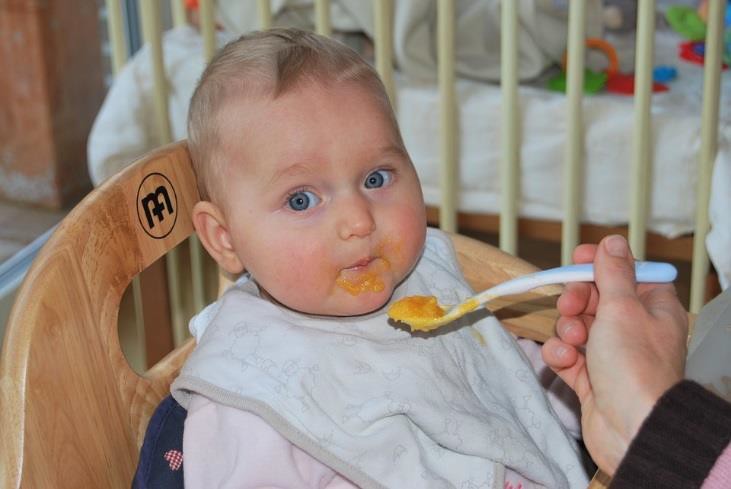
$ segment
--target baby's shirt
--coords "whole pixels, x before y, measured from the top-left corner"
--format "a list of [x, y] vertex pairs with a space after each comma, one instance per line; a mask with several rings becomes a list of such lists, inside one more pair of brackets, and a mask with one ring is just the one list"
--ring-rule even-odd
[[[262, 300], [253, 281], [241, 281], [194, 319], [190, 327], [199, 342], [173, 386], [173, 395], [185, 408], [197, 407], [190, 403], [194, 395], [204, 396], [215, 403], [255, 414], [302, 452], [359, 487], [504, 487], [508, 470], [541, 487], [586, 487], [587, 481], [575, 443], [561, 426], [527, 361], [510, 334], [485, 310], [475, 311], [455, 324], [429, 335], [412, 334], [388, 322], [384, 309], [365, 316], [336, 319], [303, 315]], [[439, 231], [429, 230], [425, 250], [415, 270], [394, 293], [394, 300], [409, 295], [436, 295], [441, 303], [456, 303], [472, 294], [461, 275], [450, 240]], [[288, 463], [284, 460], [263, 460], [258, 463], [275, 468]], [[186, 462], [194, 464], [195, 450], [186, 452]], [[215, 445], [200, 449], [219, 453]]]
[[[190, 400], [185, 425], [183, 448], [186, 462], [183, 467], [186, 488], [249, 489], [293, 488], [302, 489], [358, 489], [355, 485], [327, 466], [294, 445], [258, 416], [249, 412], [216, 403], [200, 395], [193, 395]], [[528, 489], [534, 485], [506, 467], [504, 489]]]

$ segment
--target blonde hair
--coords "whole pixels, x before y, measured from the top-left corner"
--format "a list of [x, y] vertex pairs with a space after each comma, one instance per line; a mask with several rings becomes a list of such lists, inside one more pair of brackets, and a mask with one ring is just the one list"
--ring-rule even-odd
[[220, 144], [217, 115], [224, 102], [232, 95], [245, 95], [268, 96], [274, 99], [304, 83], [318, 83], [327, 84], [345, 82], [358, 83], [375, 95], [376, 100], [383, 104], [398, 134], [398, 127], [384, 87], [376, 71], [357, 53], [340, 42], [304, 30], [279, 28], [245, 35], [223, 47], [211, 61], [203, 73], [191, 99], [188, 116], [188, 143], [201, 197], [206, 201], [216, 196], [220, 190], [220, 173], [224, 164], [217, 150]]

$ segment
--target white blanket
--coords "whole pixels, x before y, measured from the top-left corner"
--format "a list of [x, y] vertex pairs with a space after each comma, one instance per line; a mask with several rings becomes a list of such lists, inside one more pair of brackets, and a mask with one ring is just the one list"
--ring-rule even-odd
[[[459, 0], [455, 6], [455, 29], [456, 71], [460, 75], [474, 79], [495, 81], [500, 79], [500, 0]], [[518, 3], [518, 39], [519, 51], [518, 74], [521, 79], [534, 78], [553, 63], [560, 60], [566, 45], [568, 20], [566, 3], [554, 0], [510, 0]], [[394, 2], [393, 21], [393, 40], [395, 61], [399, 71], [413, 78], [424, 80], [436, 80], [437, 54], [437, 0], [401, 0]], [[342, 31], [362, 31], [374, 39], [373, 2], [360, 0], [333, 0], [331, 11], [332, 28]], [[218, 21], [231, 33], [245, 33], [259, 28], [255, 2], [242, 2], [238, 0], [218, 0]], [[275, 25], [300, 27], [311, 30], [314, 26], [313, 0], [275, 0], [271, 2]], [[586, 35], [597, 38], [602, 32], [602, 0], [586, 0]]]

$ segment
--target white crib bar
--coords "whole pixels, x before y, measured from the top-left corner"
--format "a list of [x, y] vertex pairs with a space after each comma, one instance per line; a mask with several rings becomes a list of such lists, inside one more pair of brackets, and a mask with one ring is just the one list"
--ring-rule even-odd
[[[204, 252], [198, 236], [194, 234], [189, 238], [191, 275], [192, 288], [193, 308], [196, 312], [201, 310], [206, 306], [206, 302], [204, 286]], [[207, 63], [212, 59], [217, 49], [216, 39], [215, 13], [213, 0], [199, 0], [199, 4], [201, 31], [204, 42], [204, 57]], [[179, 341], [184, 341], [189, 335], [186, 327], [183, 331], [178, 331], [174, 336], [174, 340], [177, 347]]]
[[457, 213], [456, 204], [457, 200], [458, 154], [456, 121], [457, 111], [455, 84], [455, 0], [438, 0], [437, 25], [438, 49], [438, 78], [440, 97], [440, 168], [441, 202], [439, 214], [440, 228], [448, 232], [457, 232]]
[[655, 0], [643, 0], [638, 3], [637, 40], [635, 63], [635, 78], [634, 149], [631, 180], [632, 184], [629, 223], [629, 242], [635, 258], [644, 260], [646, 252], [646, 237], [648, 210], [651, 192], [650, 181], [652, 165], [652, 152], [651, 103], [653, 79], [654, 40], [655, 28]]
[[316, 29], [317, 33], [324, 36], [331, 36], [332, 31], [330, 12], [330, 0], [315, 0]]
[[[123, 19], [121, 3], [115, 0], [105, 0], [108, 35], [111, 48], [111, 67], [113, 76], [117, 76], [128, 59], [128, 52], [125, 40], [123, 25]], [[135, 277], [132, 282], [132, 295], [135, 320], [134, 329], [135, 350], [129, 352], [128, 360], [136, 371], [144, 371], [147, 363], [145, 343], [142, 287], [139, 277]]]
[[563, 177], [563, 201], [564, 215], [562, 227], [561, 259], [563, 264], [571, 263], [572, 251], [579, 242], [581, 201], [582, 195], [580, 186], [583, 180], [583, 171], [582, 167], [583, 157], [582, 102], [583, 98], [586, 6], [584, 1], [569, 2], [569, 22], [567, 68], [567, 101], [568, 123], [568, 137]]
[[201, 35], [203, 39], [204, 59], [209, 62], [216, 50], [216, 41], [214, 7], [213, 0], [199, 0], [199, 14]]
[[258, 13], [261, 30], [265, 30], [271, 28], [273, 24], [272, 11], [271, 7], [270, 0], [258, 0]]
[[173, 26], [178, 28], [187, 24], [187, 20], [185, 7], [184, 0], [170, 0], [170, 5], [172, 14]]
[[393, 71], [393, 33], [392, 28], [393, 0], [375, 0], [374, 4], [375, 50], [375, 62], [376, 68], [382, 80], [392, 106], [396, 109], [395, 89]]
[[501, 57], [502, 125], [501, 129], [503, 156], [501, 164], [501, 200], [499, 230], [499, 245], [502, 250], [515, 255], [517, 254], [518, 229], [517, 224], [518, 220], [520, 161], [519, 123], [520, 111], [518, 105], [518, 2], [512, 1], [503, 1], [501, 5]]
[[724, 27], [727, 0], [710, 0], [705, 51], [703, 98], [701, 129], [702, 138], [700, 151], [696, 209], [696, 222], [694, 236], [691, 279], [690, 310], [697, 313], [703, 305], [705, 297], [705, 282], [709, 267], [708, 255], [705, 245], [705, 238], [709, 230], [709, 221], [708, 210], [712, 173], [717, 151], [718, 123], [719, 116], [720, 90]]
[[[168, 114], [168, 102], [162, 43], [162, 27], [158, 2], [138, 1], [144, 41], [150, 48], [154, 86], [153, 91], [155, 114], [155, 120], [158, 132], [158, 145], [169, 144], [172, 140], [171, 129]], [[173, 249], [166, 256], [166, 268], [171, 315], [174, 339], [177, 330], [185, 327], [183, 323], [180, 283], [178, 266], [179, 260], [179, 254], [177, 249]], [[136, 306], [136, 315], [140, 311]]]
[[113, 75], [117, 75], [127, 61], [129, 55], [126, 44], [123, 27], [123, 20], [121, 4], [118, 0], [106, 0], [107, 25], [109, 41], [111, 46], [111, 63]]
[[166, 84], [166, 78], [163, 58], [162, 37], [162, 29], [158, 2], [140, 1], [140, 14], [144, 41], [147, 45], [151, 55], [154, 86], [154, 98], [155, 120], [160, 140], [158, 144], [166, 144], [172, 141], [171, 129], [168, 117], [168, 106]]

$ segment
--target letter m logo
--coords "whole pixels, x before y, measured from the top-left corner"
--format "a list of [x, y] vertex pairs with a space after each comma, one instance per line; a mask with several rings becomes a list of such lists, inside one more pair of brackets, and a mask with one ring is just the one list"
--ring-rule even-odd
[[167, 189], [163, 186], [158, 186], [154, 192], [148, 194], [143, 198], [141, 203], [143, 207], [148, 226], [151, 229], [155, 227], [155, 222], [153, 219], [153, 214], [159, 223], [165, 220], [165, 212], [172, 215], [174, 211]]
[[161, 239], [170, 234], [177, 220], [177, 198], [175, 190], [170, 180], [164, 175], [160, 173], [150, 173], [142, 180], [137, 193], [137, 211], [139, 222], [146, 234], [155, 239]]

